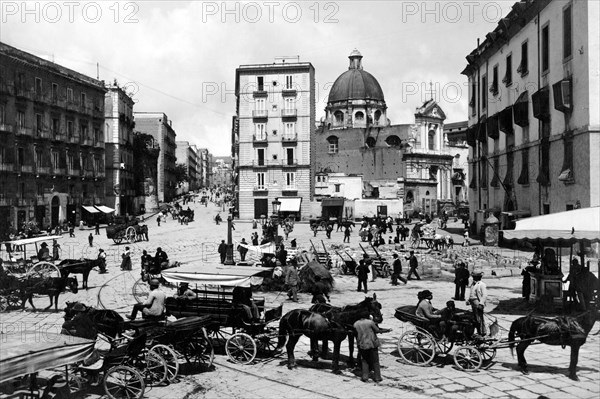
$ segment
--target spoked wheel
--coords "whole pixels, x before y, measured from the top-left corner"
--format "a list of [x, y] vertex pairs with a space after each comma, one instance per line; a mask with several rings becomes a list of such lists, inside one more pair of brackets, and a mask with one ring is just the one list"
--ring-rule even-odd
[[109, 398], [114, 399], [141, 399], [144, 394], [146, 385], [142, 376], [138, 371], [128, 366], [119, 365], [111, 368], [106, 372], [103, 381], [104, 389]]
[[202, 371], [208, 371], [212, 366], [214, 359], [214, 349], [210, 339], [208, 337], [204, 328], [203, 330], [193, 335], [185, 344], [183, 350], [183, 354], [187, 362], [195, 368], [198, 368]]
[[157, 353], [148, 351], [145, 355], [145, 366], [144, 373], [145, 381], [151, 386], [157, 386], [167, 381], [168, 373], [168, 369], [167, 362], [159, 355]]
[[173, 349], [168, 346], [161, 344], [157, 344], [152, 347], [149, 351], [157, 354], [162, 357], [165, 361], [167, 366], [167, 378], [168, 382], [172, 382], [176, 379], [179, 372], [179, 366], [178, 357], [176, 353]]
[[134, 284], [132, 288], [132, 293], [134, 297], [138, 303], [144, 303], [148, 297], [150, 291], [149, 286], [146, 282], [144, 282], [142, 278], [139, 278]]
[[134, 227], [132, 226], [131, 226], [127, 228], [125, 232], [125, 239], [130, 243], [134, 243], [136, 240], [136, 232]]
[[462, 346], [457, 349], [454, 355], [454, 361], [458, 368], [464, 371], [474, 371], [478, 370], [482, 363], [482, 358], [478, 349], [474, 347], [470, 346]]
[[484, 346], [480, 346], [479, 348], [478, 346], [479, 353], [482, 359], [482, 363], [485, 364], [492, 362], [496, 355], [496, 350], [497, 349]]
[[384, 278], [387, 278], [391, 276], [391, 270], [389, 264], [384, 264], [382, 268], [382, 273]]
[[420, 329], [407, 331], [400, 337], [397, 344], [399, 354], [407, 363], [420, 366], [428, 365], [434, 358], [436, 354], [436, 344], [434, 339], [430, 334], [425, 331]]
[[45, 279], [55, 277], [61, 277], [60, 271], [58, 267], [49, 262], [42, 261], [35, 264], [28, 269], [27, 274], [27, 278], [41, 278]]
[[234, 362], [240, 364], [248, 364], [252, 362], [256, 356], [257, 352], [257, 346], [255, 340], [248, 334], [239, 332], [232, 335], [227, 341], [225, 346], [228, 357]]
[[267, 328], [264, 333], [255, 336], [255, 341], [257, 345], [257, 350], [261, 352], [261, 356], [271, 357], [274, 356], [277, 351], [278, 337], [276, 328]]
[[117, 245], [121, 244], [122, 240], [123, 242], [123, 237], [121, 236], [117, 237], [114, 237], [113, 240]]
[[452, 350], [454, 343], [451, 341], [447, 339], [443, 339], [437, 341], [438, 348], [440, 349], [441, 353], [448, 354]]
[[0, 312], [3, 312], [7, 310], [8, 308], [8, 301], [5, 297], [1, 296], [0, 297]]

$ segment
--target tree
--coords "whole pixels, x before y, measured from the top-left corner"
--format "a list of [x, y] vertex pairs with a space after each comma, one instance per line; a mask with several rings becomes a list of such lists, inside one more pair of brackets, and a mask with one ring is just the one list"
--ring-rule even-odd
[[175, 176], [175, 180], [178, 185], [184, 182], [190, 181], [187, 172], [187, 168], [185, 164], [179, 163], [175, 166], [174, 174]]

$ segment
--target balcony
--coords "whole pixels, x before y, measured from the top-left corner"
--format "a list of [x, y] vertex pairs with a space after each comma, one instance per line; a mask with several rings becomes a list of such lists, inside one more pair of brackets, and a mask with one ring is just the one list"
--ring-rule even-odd
[[266, 146], [268, 145], [268, 141], [266, 133], [265, 135], [259, 136], [253, 135], [253, 145], [256, 146]]
[[267, 161], [263, 159], [259, 159], [257, 160], [253, 160], [252, 163], [253, 167], [266, 167], [267, 165]]
[[17, 165], [19, 164], [15, 165], [15, 172], [19, 173], [17, 174], [28, 173], [33, 173], [33, 166], [31, 165]]
[[12, 82], [8, 81], [3, 81], [1, 82], [0, 83], [0, 94], [14, 95], [14, 87]]
[[93, 146], [97, 148], [101, 148], [104, 149], [105, 147], [105, 142], [102, 140], [94, 140]]
[[50, 133], [53, 141], [58, 141], [60, 142], [65, 141], [66, 137], [66, 133], [64, 131], [60, 130], [52, 130]]
[[260, 194], [264, 194], [268, 193], [268, 188], [267, 190], [266, 186], [255, 186], [253, 189], [253, 191], [255, 194], [260, 193]]
[[281, 112], [281, 117], [284, 118], [297, 118], [297, 110], [295, 109], [282, 109]]
[[49, 101], [51, 105], [57, 107], [61, 108], [65, 108], [66, 106], [66, 102], [65, 98], [54, 95], [55, 96], [50, 96]]
[[102, 119], [105, 117], [103, 107], [100, 107], [94, 106], [92, 113], [93, 118]]
[[66, 105], [66, 109], [69, 111], [73, 111], [75, 112], [79, 111], [79, 104], [76, 103], [72, 100], [67, 100]]
[[0, 206], [12, 206], [14, 205], [14, 201], [11, 199], [7, 198], [3, 196], [0, 196]]
[[14, 164], [10, 163], [0, 163], [0, 172], [13, 172], [14, 170]]
[[253, 119], [268, 119], [268, 110], [254, 110], [253, 109], [252, 114]]
[[79, 136], [77, 135], [68, 135], [67, 140], [68, 143], [78, 144], [79, 142]]
[[42, 129], [37, 131], [37, 137], [44, 139], [50, 139], [51, 137], [52, 136], [50, 131], [46, 129]]
[[0, 132], [2, 132], [11, 133], [13, 131], [13, 127], [14, 126], [3, 123], [1, 124], [0, 125]]
[[33, 137], [33, 131], [31, 128], [25, 127], [17, 127], [16, 134], [18, 136], [26, 136]]
[[86, 178], [94, 178], [94, 171], [92, 170], [84, 170], [82, 176]]
[[72, 177], [78, 177], [79, 175], [79, 169], [73, 168], [67, 168], [67, 176]]
[[32, 97], [32, 95], [30, 91], [26, 89], [21, 87], [17, 87], [15, 91], [15, 94], [18, 99], [31, 99]]
[[46, 94], [42, 92], [35, 92], [34, 90], [33, 95], [33, 99], [35, 102], [42, 103], [46, 103], [48, 100], [48, 98]]
[[281, 166], [284, 167], [297, 167], [298, 165], [297, 159], [287, 158], [288, 159], [283, 159], [281, 162]]
[[263, 89], [259, 90], [253, 91], [253, 98], [264, 98], [268, 97], [268, 92], [265, 90], [261, 90]]
[[94, 172], [94, 177], [97, 179], [104, 179], [105, 177], [105, 172], [103, 171], [98, 171]]
[[81, 145], [84, 146], [90, 146], [90, 147], [94, 145], [94, 140], [90, 137], [84, 137], [81, 142]]
[[282, 96], [285, 97], [296, 97], [297, 95], [297, 90], [293, 89], [283, 89], [282, 92]]
[[51, 168], [47, 166], [36, 166], [35, 170], [36, 176], [45, 175], [49, 175], [51, 171]]
[[297, 195], [298, 189], [299, 188], [295, 185], [290, 185], [292, 186], [284, 186], [282, 189], [282, 195]]
[[285, 146], [293, 146], [297, 145], [297, 134], [293, 133], [295, 134], [289, 134], [285, 135], [285, 133], [282, 137], [282, 145]]
[[51, 173], [53, 177], [53, 178], [65, 176], [66, 174], [66, 169], [64, 168], [52, 168], [52, 172]]
[[30, 199], [18, 198], [16, 200], [16, 206], [20, 206], [23, 207], [28, 206], [31, 204], [31, 200]]

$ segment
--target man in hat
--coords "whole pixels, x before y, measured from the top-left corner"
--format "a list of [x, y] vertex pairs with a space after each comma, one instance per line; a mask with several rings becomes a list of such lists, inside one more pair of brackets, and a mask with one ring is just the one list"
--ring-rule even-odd
[[401, 279], [406, 285], [407, 281], [407, 280], [401, 277], [402, 267], [398, 254], [394, 253], [393, 256], [394, 260], [392, 265], [393, 269], [391, 284], [396, 286], [400, 284], [398, 284], [398, 279]]
[[223, 265], [226, 259], [227, 247], [227, 243], [226, 245], [225, 240], [222, 240], [218, 247], [218, 252], [220, 256], [220, 263]]
[[421, 280], [421, 279], [417, 271], [418, 265], [418, 261], [415, 255], [414, 250], [410, 250], [410, 256], [406, 258], [409, 262], [409, 274], [408, 272], [407, 280], [411, 280], [411, 276], [414, 274], [417, 280]]
[[154, 272], [159, 274], [161, 270], [168, 267], [168, 255], [163, 251], [161, 247], [158, 247], [154, 258], [155, 265], [155, 269]]
[[472, 273], [473, 282], [470, 288], [469, 298], [466, 304], [471, 305], [473, 313], [475, 317], [477, 325], [476, 326], [478, 334], [482, 336], [486, 336], [486, 332], [484, 316], [484, 311], [487, 295], [487, 291], [486, 284], [481, 281], [483, 273], [480, 270]]
[[468, 285], [469, 279], [469, 273], [464, 262], [460, 262], [456, 265], [455, 272], [455, 277], [454, 281], [455, 285], [455, 291], [454, 300], [460, 300], [465, 301], [465, 296], [466, 286]]
[[48, 248], [48, 244], [44, 242], [43, 242], [39, 251], [38, 252], [37, 256], [39, 261], [49, 260], [50, 256], [50, 252]]
[[371, 260], [367, 254], [363, 254], [363, 259], [360, 260], [358, 265], [356, 269], [356, 273], [358, 277], [358, 281], [357, 292], [361, 292], [361, 286], [364, 287], [364, 292], [367, 293], [368, 291], [367, 283], [368, 279], [368, 275], [370, 271]]
[[246, 246], [248, 245], [244, 237], [241, 241], [237, 248], [238, 252], [239, 252], [241, 261], [244, 262], [245, 260], [246, 255], [248, 251], [248, 249]]
[[373, 380], [377, 383], [381, 382], [382, 380], [380, 369], [378, 350], [380, 343], [377, 337], [377, 333], [384, 333], [392, 330], [378, 327], [378, 325], [365, 314], [363, 313], [360, 320], [356, 321], [353, 325], [356, 332], [357, 341], [357, 345], [361, 359], [361, 381], [368, 382], [370, 370], [373, 372]]
[[100, 262], [99, 264], [100, 272], [98, 273], [102, 274], [106, 273], [106, 254], [103, 249], [100, 248], [99, 251], [97, 258]]
[[174, 295], [174, 298], [179, 299], [191, 300], [197, 298], [196, 294], [193, 290], [189, 288], [189, 283], [185, 282], [181, 282], [177, 291], [177, 294]]
[[288, 294], [288, 298], [295, 302], [298, 302], [297, 294], [299, 279], [297, 268], [297, 262], [294, 260], [288, 268], [285, 279], [285, 284], [289, 287]]
[[93, 242], [94, 238], [92, 233], [90, 233], [88, 237], [89, 246], [92, 247], [93, 247]]
[[150, 292], [147, 299], [144, 303], [134, 305], [131, 315], [127, 315], [127, 319], [134, 320], [136, 318], [138, 311], [142, 312], [143, 316], [159, 317], [163, 315], [165, 311], [165, 306], [166, 294], [162, 291], [159, 288], [160, 283], [158, 279], [151, 279], [149, 283], [150, 288]]

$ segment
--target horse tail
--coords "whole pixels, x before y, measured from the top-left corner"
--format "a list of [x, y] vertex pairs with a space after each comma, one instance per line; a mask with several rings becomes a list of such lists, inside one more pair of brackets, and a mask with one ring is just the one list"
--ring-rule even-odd
[[509, 332], [508, 337], [508, 345], [510, 349], [511, 354], [514, 358], [514, 351], [515, 337], [516, 333], [520, 333], [524, 318], [521, 317], [512, 322]]

